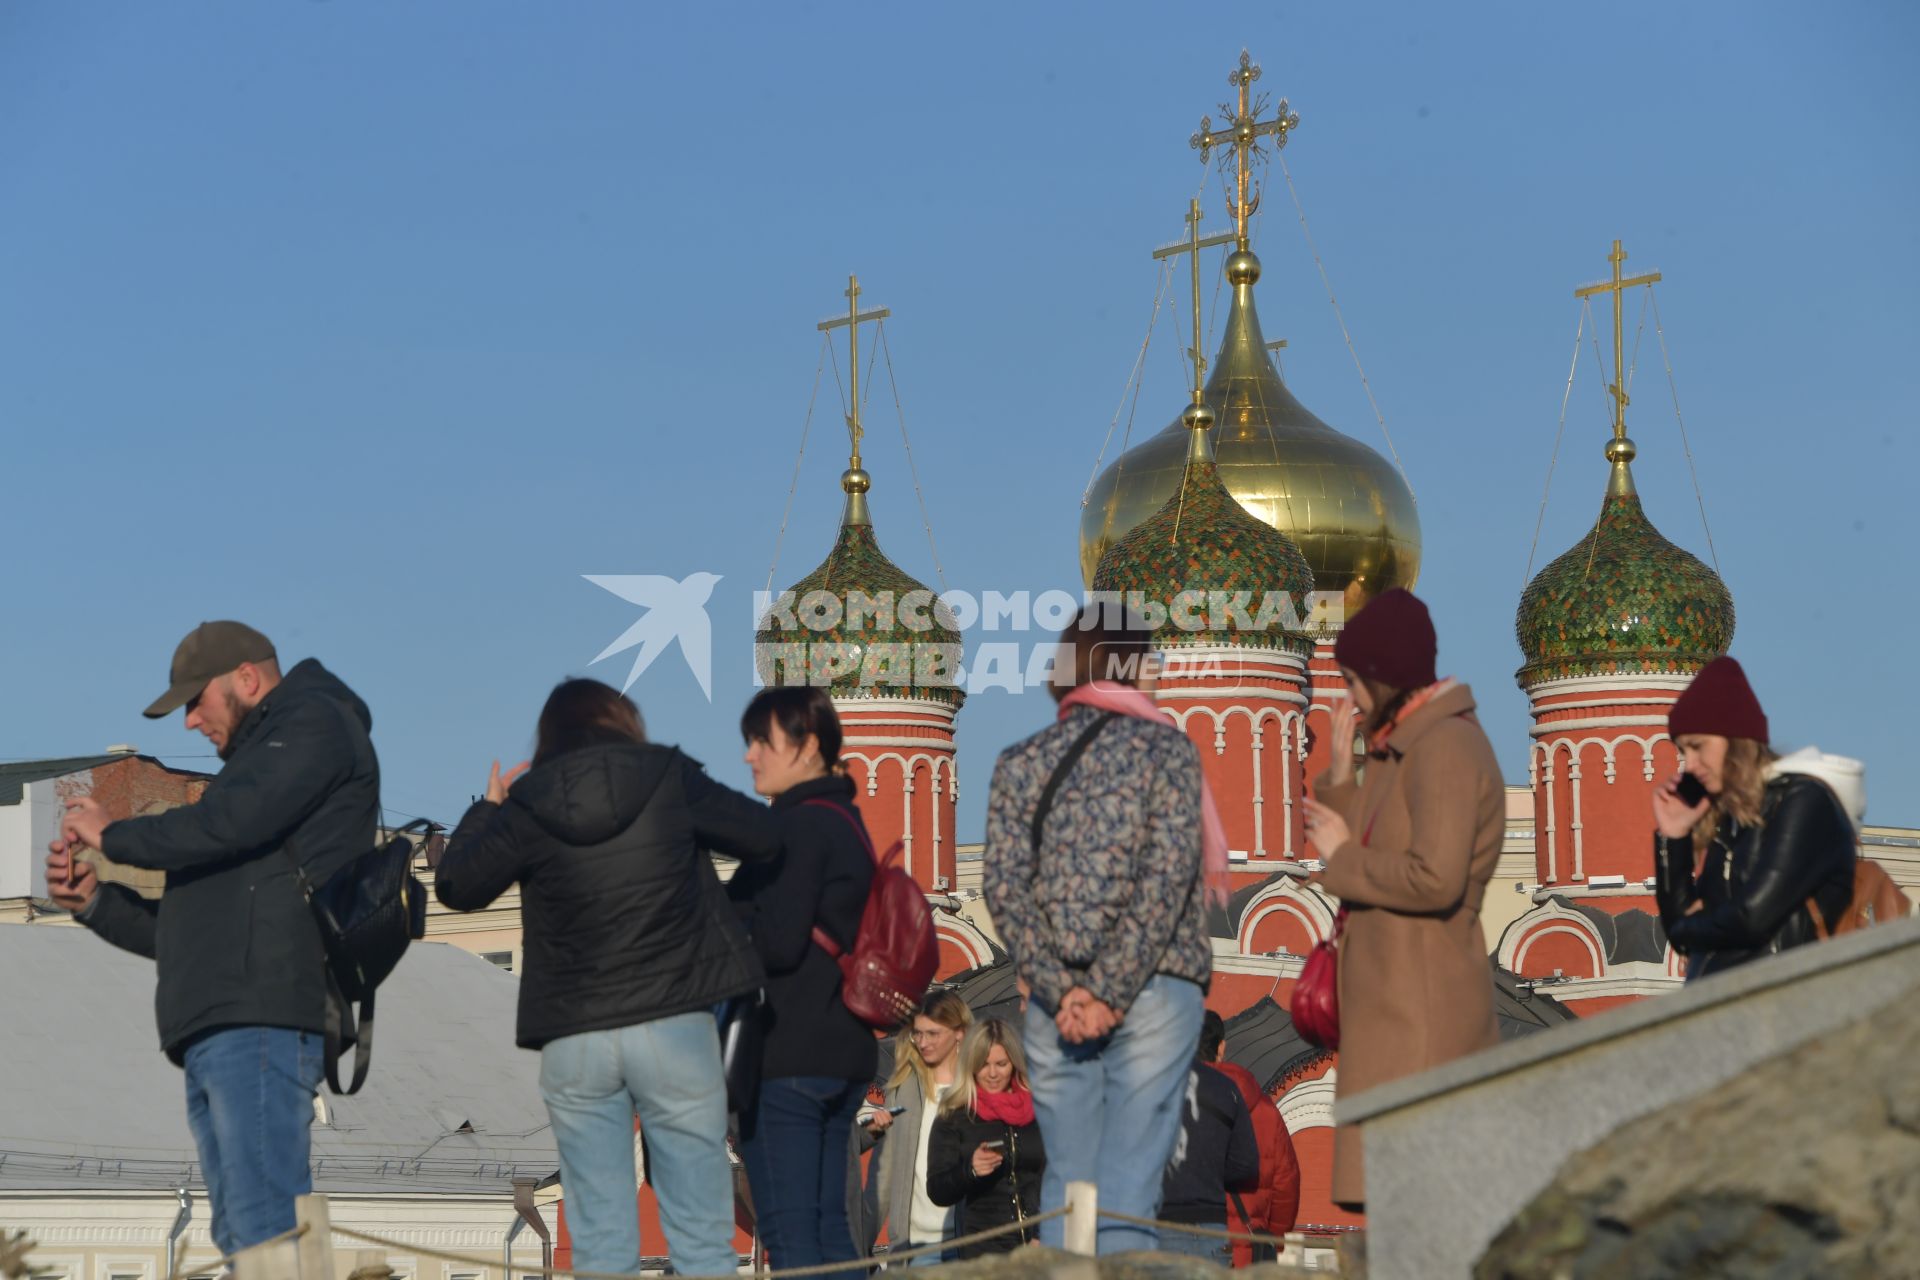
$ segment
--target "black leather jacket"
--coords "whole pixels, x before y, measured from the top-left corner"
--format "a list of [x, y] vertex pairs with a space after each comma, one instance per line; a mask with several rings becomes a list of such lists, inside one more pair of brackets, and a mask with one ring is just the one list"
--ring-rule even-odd
[[[1688, 958], [1688, 981], [1815, 940], [1816, 934], [1805, 904], [1812, 897], [1827, 921], [1838, 919], [1851, 899], [1855, 851], [1855, 831], [1834, 796], [1818, 779], [1786, 774], [1767, 783], [1760, 825], [1744, 827], [1730, 817], [1723, 817], [1697, 878], [1693, 838], [1655, 838], [1657, 896], [1663, 928], [1673, 948]], [[1704, 909], [1688, 916], [1686, 909], [1697, 899]]]

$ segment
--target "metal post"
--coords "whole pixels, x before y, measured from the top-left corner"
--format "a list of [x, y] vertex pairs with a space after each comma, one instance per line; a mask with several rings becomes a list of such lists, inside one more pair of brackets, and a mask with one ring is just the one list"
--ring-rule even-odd
[[193, 1199], [189, 1191], [184, 1187], [176, 1189], [177, 1213], [168, 1233], [166, 1247], [166, 1265], [169, 1278], [178, 1274], [179, 1241], [191, 1219]]

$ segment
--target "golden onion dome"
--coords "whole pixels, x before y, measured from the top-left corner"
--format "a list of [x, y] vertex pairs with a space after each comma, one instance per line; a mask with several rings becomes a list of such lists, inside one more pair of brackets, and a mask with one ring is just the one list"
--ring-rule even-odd
[[[1257, 257], [1242, 249], [1228, 256], [1226, 268], [1233, 295], [1226, 331], [1204, 391], [1205, 401], [1219, 413], [1213, 444], [1221, 480], [1238, 504], [1292, 539], [1306, 556], [1318, 591], [1342, 591], [1349, 616], [1375, 594], [1392, 587], [1414, 587], [1421, 564], [1420, 530], [1412, 493], [1396, 469], [1376, 451], [1328, 426], [1302, 405], [1287, 388], [1269, 356], [1251, 292], [1261, 273]], [[1184, 421], [1179, 419], [1121, 456], [1098, 477], [1083, 508], [1080, 542], [1082, 576], [1090, 584], [1106, 550], [1161, 509], [1182, 485], [1188, 446]]]

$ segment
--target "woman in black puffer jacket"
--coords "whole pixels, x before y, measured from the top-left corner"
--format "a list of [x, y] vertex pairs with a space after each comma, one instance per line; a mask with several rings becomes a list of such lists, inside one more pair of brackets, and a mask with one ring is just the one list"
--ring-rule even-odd
[[760, 987], [763, 968], [728, 903], [706, 849], [758, 863], [778, 858], [780, 833], [766, 807], [709, 779], [699, 765], [674, 748], [648, 744], [634, 703], [597, 680], [570, 680], [555, 688], [541, 715], [534, 759], [502, 776], [496, 761], [483, 798], [464, 815], [436, 869], [436, 896], [454, 911], [482, 910], [515, 884], [520, 885], [524, 956], [520, 986], [517, 1043], [541, 1051], [541, 1087], [558, 1144], [576, 1267], [592, 1271], [638, 1273], [640, 1256], [632, 1118], [641, 1117], [674, 1270], [686, 1276], [731, 1275], [735, 1270], [732, 1178], [725, 1147], [727, 1105], [714, 1005]]
[[[937, 1205], [961, 1207], [954, 1234], [961, 1236], [1012, 1223], [1023, 1223], [1039, 1211], [1041, 1178], [1046, 1160], [1019, 1038], [1012, 1026], [1002, 1019], [989, 1019], [972, 1027], [962, 1048], [961, 1069], [955, 1088], [944, 1099], [930, 1135], [927, 1168], [927, 1195]], [[957, 1257], [966, 1259], [1010, 1251], [1037, 1238], [1033, 1228], [1024, 1227], [958, 1248]]]
[[[1768, 721], [1738, 662], [1723, 656], [1707, 664], [1670, 708], [1669, 733], [1682, 757], [1683, 769], [1655, 790], [1656, 892], [1663, 926], [1672, 948], [1686, 958], [1688, 982], [1815, 940], [1845, 912], [1852, 895], [1856, 851], [1853, 819], [1833, 790], [1796, 757], [1778, 758], [1768, 746]], [[1683, 779], [1699, 783], [1701, 799], [1691, 804], [1680, 790]]]

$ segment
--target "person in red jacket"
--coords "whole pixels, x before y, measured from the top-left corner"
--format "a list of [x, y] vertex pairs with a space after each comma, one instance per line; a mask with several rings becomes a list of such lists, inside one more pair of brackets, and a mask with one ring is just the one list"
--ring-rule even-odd
[[[1251, 1114], [1260, 1155], [1259, 1189], [1240, 1193], [1238, 1206], [1230, 1199], [1227, 1208], [1227, 1226], [1229, 1231], [1248, 1231], [1279, 1236], [1295, 1227], [1301, 1194], [1299, 1163], [1284, 1120], [1250, 1071], [1226, 1060], [1224, 1024], [1218, 1013], [1208, 1009], [1204, 1018], [1200, 1056], [1230, 1078], [1239, 1090]], [[1233, 1245], [1233, 1266], [1247, 1267], [1257, 1260], [1271, 1260], [1277, 1251], [1271, 1246], [1236, 1240]]]

